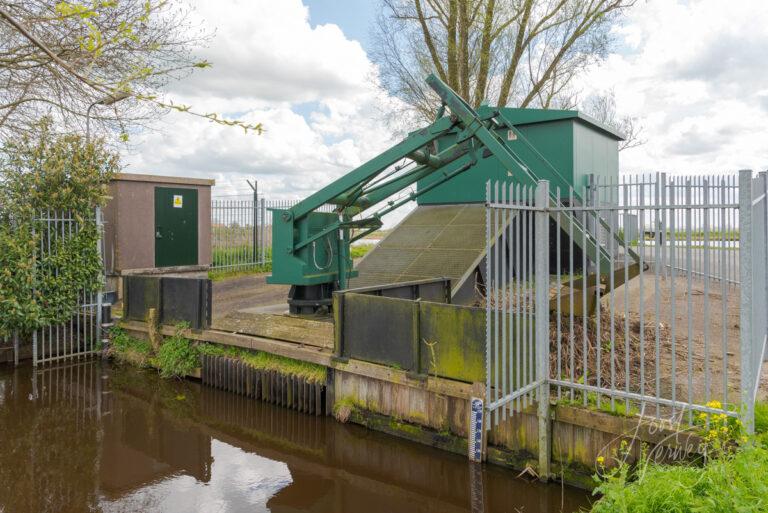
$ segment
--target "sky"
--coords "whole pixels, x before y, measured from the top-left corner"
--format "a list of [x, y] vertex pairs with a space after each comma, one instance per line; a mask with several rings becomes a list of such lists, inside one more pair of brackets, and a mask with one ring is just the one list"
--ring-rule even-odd
[[[365, 50], [370, 49], [370, 28], [378, 11], [374, 0], [196, 0], [196, 15], [216, 33], [210, 45], [196, 52], [214, 65], [168, 87], [168, 99], [192, 105], [198, 111], [219, 113], [247, 121], [264, 123], [265, 134], [256, 135], [177, 113], [168, 114], [151, 130], [134, 136], [124, 158], [128, 172], [215, 178], [214, 196], [227, 197], [250, 193], [246, 179], [258, 179], [260, 191], [273, 198], [301, 199], [368, 160], [397, 142], [381, 122], [381, 114], [399, 102], [378, 89], [378, 71]], [[725, 173], [745, 169], [768, 170], [768, 69], [765, 58], [768, 46], [768, 3], [763, 0], [741, 0], [724, 3], [720, 0], [640, 0], [613, 33], [615, 48], [601, 64], [584, 72], [577, 85], [585, 98], [590, 92], [613, 89], [619, 113], [639, 118], [646, 144], [620, 153], [620, 172], [629, 173], [664, 171], [673, 174]]]

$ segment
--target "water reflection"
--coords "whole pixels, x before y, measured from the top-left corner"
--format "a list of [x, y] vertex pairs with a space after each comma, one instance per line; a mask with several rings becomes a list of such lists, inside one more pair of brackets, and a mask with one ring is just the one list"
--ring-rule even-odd
[[587, 502], [584, 493], [555, 486], [532, 485], [514, 479], [512, 473], [490, 466], [473, 473], [465, 459], [327, 419], [283, 409], [188, 382], [161, 380], [152, 372], [85, 362], [40, 370], [0, 368], [0, 431], [4, 442], [0, 449], [0, 512], [137, 511], [176, 512], [406, 512], [486, 512], [501, 511], [548, 512], [573, 511]]

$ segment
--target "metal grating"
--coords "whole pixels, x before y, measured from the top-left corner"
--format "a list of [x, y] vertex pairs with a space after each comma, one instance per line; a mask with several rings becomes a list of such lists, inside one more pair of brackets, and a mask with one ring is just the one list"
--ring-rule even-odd
[[366, 256], [357, 265], [359, 276], [351, 280], [350, 288], [362, 287], [441, 277], [450, 278], [454, 289], [470, 275], [485, 253], [485, 206], [481, 204], [459, 204], [455, 205], [420, 206], [410, 214]]

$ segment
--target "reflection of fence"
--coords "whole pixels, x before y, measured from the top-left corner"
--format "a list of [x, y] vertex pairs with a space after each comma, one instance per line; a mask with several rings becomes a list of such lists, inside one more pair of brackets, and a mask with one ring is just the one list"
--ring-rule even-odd
[[[764, 172], [754, 178], [745, 170], [734, 184], [729, 178], [659, 180], [652, 182], [656, 194], [648, 198], [641, 180], [627, 184], [598, 184], [602, 196], [584, 205], [549, 205], [549, 184], [542, 180], [533, 190], [496, 183], [488, 192], [488, 249], [487, 340], [488, 366], [486, 402], [498, 421], [532, 403], [556, 394], [558, 398], [616, 412], [676, 416], [690, 423], [709, 422], [708, 413], [740, 417], [748, 427], [752, 427], [755, 399], [766, 342], [768, 238], [766, 230], [768, 181]], [[592, 261], [586, 252], [576, 252], [565, 220], [571, 215], [604, 220], [587, 224], [590, 233], [581, 236], [598, 239], [613, 259]], [[645, 235], [630, 244], [637, 257], [624, 245], [623, 234], [629, 231], [624, 219], [639, 219], [639, 233], [650, 233], [651, 242], [646, 246]]]
[[102, 393], [102, 378], [103, 370], [99, 361], [92, 360], [41, 367], [33, 372], [32, 383], [32, 398], [38, 400], [47, 405], [55, 404], [60, 405], [64, 404], [77, 412], [79, 418], [94, 420], [100, 418], [104, 413], [109, 411], [109, 404], [104, 403], [105, 398], [110, 399]]
[[[269, 265], [272, 260], [272, 209], [285, 209], [294, 206], [299, 201], [291, 200], [270, 200], [262, 198], [256, 200], [231, 200], [213, 199], [211, 204], [212, 226], [212, 269], [217, 270], [247, 270]], [[322, 210], [330, 211], [330, 206]]]
[[[58, 325], [53, 325], [39, 329], [33, 333], [33, 364], [43, 363], [89, 355], [97, 351], [99, 345], [102, 308], [101, 291], [79, 291], [77, 304], [69, 321]], [[41, 213], [35, 220], [36, 229], [41, 230], [37, 252], [38, 265], [55, 265], [58, 250], [61, 244], [77, 235], [81, 228], [81, 222], [68, 212], [47, 211]], [[102, 247], [102, 222], [101, 211], [97, 208], [95, 212], [95, 221], [100, 237], [97, 243], [100, 256]], [[54, 269], [54, 274], [58, 276], [58, 269]]]

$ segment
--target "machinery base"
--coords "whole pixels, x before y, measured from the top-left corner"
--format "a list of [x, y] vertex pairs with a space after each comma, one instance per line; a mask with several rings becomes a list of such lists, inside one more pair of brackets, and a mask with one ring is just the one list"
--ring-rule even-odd
[[332, 310], [332, 297], [333, 293], [337, 288], [335, 283], [325, 283], [317, 285], [294, 285], [290, 287], [288, 302], [290, 314], [315, 314], [324, 310], [330, 313]]

